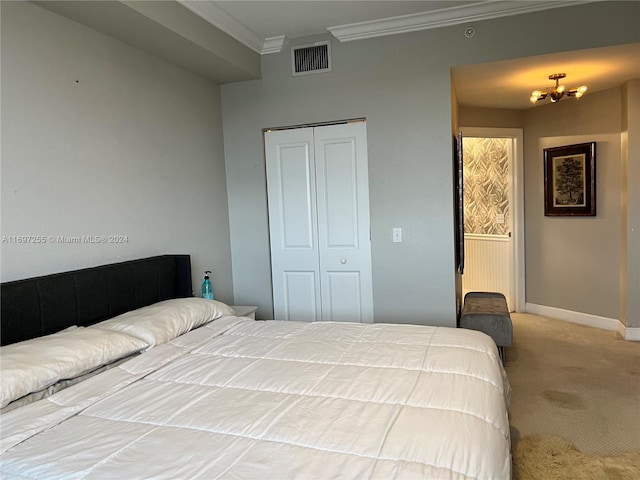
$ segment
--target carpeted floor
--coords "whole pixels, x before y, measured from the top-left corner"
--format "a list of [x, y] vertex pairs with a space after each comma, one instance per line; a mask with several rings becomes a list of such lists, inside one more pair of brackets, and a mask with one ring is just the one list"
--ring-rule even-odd
[[510, 413], [513, 447], [521, 437], [537, 434], [556, 435], [565, 438], [583, 453], [594, 455], [614, 455], [640, 448], [640, 342], [625, 341], [613, 332], [528, 314], [512, 314], [514, 329], [514, 345], [506, 350], [505, 367], [512, 387]]
[[513, 480], [640, 480], [640, 449], [613, 456], [606, 456], [588, 455], [576, 449], [572, 443], [562, 437], [543, 435], [530, 435], [520, 439], [513, 453]]

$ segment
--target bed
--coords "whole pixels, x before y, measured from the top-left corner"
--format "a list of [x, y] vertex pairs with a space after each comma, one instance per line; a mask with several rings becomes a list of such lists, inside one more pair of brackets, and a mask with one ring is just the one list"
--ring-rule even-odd
[[[192, 297], [188, 255], [168, 255], [2, 284], [2, 412], [0, 416], [0, 475], [3, 479], [50, 478], [294, 479], [363, 478], [398, 479], [509, 479], [511, 475], [510, 439], [507, 409], [509, 386], [494, 343], [480, 331], [410, 325], [267, 321], [235, 316], [232, 306]], [[16, 372], [29, 375], [45, 370], [31, 386], [25, 380], [11, 382]], [[80, 356], [93, 357], [93, 363], [83, 365]], [[61, 353], [67, 362], [46, 358]], [[39, 397], [24, 399], [39, 392]]]

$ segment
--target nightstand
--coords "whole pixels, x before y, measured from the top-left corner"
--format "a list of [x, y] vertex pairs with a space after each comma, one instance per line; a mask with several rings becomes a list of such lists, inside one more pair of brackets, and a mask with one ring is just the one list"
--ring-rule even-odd
[[247, 317], [251, 318], [255, 320], [255, 313], [257, 309], [257, 306], [236, 306], [232, 305], [231, 307], [233, 308], [236, 313], [237, 316], [246, 317]]

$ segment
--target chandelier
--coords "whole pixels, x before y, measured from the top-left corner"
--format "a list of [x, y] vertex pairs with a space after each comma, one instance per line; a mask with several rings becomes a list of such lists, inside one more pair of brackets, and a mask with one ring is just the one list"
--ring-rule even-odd
[[557, 102], [565, 95], [572, 97], [580, 98], [587, 90], [586, 86], [582, 86], [566, 90], [565, 86], [559, 84], [559, 80], [566, 77], [566, 73], [557, 73], [548, 76], [549, 80], [555, 80], [555, 85], [549, 88], [545, 91], [536, 90], [532, 92], [530, 99], [531, 103], [535, 103], [539, 100], [542, 100], [548, 97], [550, 97], [551, 102]]

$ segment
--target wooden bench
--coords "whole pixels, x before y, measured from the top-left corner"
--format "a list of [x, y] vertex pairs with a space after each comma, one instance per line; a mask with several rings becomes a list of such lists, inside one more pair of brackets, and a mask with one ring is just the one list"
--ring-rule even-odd
[[504, 364], [504, 347], [511, 346], [513, 334], [513, 328], [506, 300], [503, 294], [492, 292], [469, 292], [465, 296], [459, 327], [481, 331], [491, 337], [498, 347], [499, 355]]

